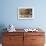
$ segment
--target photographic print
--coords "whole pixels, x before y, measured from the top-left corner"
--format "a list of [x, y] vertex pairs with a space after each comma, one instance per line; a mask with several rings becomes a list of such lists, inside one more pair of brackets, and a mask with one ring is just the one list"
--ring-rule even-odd
[[18, 8], [18, 19], [32, 19], [34, 15], [33, 16], [34, 12], [33, 14], [33, 8], [29, 7], [22, 7]]

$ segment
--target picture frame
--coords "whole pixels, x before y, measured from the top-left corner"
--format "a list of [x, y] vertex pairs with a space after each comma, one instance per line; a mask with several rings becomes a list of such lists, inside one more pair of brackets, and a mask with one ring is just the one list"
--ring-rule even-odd
[[34, 8], [32, 7], [19, 7], [18, 10], [18, 19], [34, 19]]

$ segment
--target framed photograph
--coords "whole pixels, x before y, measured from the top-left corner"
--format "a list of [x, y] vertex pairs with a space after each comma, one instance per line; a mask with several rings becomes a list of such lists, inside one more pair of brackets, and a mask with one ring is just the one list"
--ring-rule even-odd
[[18, 19], [33, 19], [34, 17], [34, 8], [30, 7], [19, 7], [18, 10]]

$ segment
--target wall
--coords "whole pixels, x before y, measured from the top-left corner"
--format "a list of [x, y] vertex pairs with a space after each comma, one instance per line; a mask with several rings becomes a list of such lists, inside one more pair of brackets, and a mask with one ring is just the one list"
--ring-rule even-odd
[[[25, 27], [29, 28], [27, 27], [38, 27], [40, 25], [42, 27], [46, 28], [46, 20], [45, 22], [46, 18], [46, 8], [45, 3], [46, 5], [46, 0], [1, 0], [1, 11], [0, 20], [0, 24], [3, 24], [7, 26], [7, 25], [11, 24], [15, 25], [15, 27], [25, 28]], [[27, 7], [25, 6], [29, 7], [33, 7], [34, 9], [34, 13], [35, 19], [31, 20], [17, 20], [17, 8], [22, 7]], [[26, 22], [25, 23], [25, 21], [26, 21]]]

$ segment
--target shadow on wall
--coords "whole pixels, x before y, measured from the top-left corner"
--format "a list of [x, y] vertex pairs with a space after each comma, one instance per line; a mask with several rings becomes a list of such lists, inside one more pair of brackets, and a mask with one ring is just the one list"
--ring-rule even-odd
[[4, 31], [4, 28], [6, 28], [5, 25], [4, 24], [0, 24], [0, 43], [2, 43], [2, 36], [4, 35], [1, 33], [6, 31], [6, 29]]

